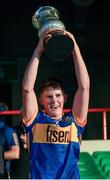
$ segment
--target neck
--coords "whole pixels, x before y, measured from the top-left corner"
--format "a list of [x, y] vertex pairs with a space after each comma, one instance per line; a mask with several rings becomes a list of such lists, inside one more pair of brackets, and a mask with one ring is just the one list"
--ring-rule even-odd
[[62, 119], [62, 114], [59, 116], [49, 116], [53, 119], [59, 121]]

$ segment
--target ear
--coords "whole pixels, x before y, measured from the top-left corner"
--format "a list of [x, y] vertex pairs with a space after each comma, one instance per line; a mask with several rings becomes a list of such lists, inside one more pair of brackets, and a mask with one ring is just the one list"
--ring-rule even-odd
[[38, 97], [38, 101], [42, 106], [42, 101], [41, 97]]
[[68, 96], [67, 94], [64, 94], [64, 101], [66, 104]]

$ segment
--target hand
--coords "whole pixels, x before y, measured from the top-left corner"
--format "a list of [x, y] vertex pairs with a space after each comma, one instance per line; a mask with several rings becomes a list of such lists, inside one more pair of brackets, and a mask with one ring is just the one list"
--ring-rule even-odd
[[51, 33], [50, 32], [52, 31], [47, 31], [41, 35], [38, 42], [37, 47], [36, 48], [38, 53], [39, 51], [40, 55], [44, 52], [44, 46], [47, 41], [52, 37]]
[[63, 33], [68, 36], [73, 40], [73, 43], [76, 43], [75, 39], [73, 34], [68, 31], [64, 30], [64, 32]]
[[73, 40], [74, 46], [73, 53], [74, 51], [74, 50], [79, 49], [79, 47], [77, 43], [73, 34], [65, 30], [64, 33], [64, 34], [68, 36]]
[[27, 138], [26, 134], [22, 134], [20, 137], [21, 140], [23, 144], [24, 149], [27, 149], [28, 148], [27, 143]]
[[27, 143], [27, 138], [26, 134], [22, 134], [20, 137], [20, 138], [23, 143]]
[[58, 28], [54, 29], [56, 28], [52, 29], [53, 28], [46, 30], [45, 33], [44, 46], [46, 44], [48, 40], [52, 37], [55, 32], [61, 32], [63, 35], [64, 31], [65, 30], [56, 29]]

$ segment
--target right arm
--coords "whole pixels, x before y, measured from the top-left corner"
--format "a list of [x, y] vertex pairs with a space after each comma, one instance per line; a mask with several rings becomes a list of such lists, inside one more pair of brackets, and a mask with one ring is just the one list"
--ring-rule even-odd
[[30, 61], [26, 68], [22, 84], [22, 91], [23, 105], [22, 109], [23, 115], [23, 119], [24, 123], [27, 123], [31, 120], [32, 116], [36, 113], [37, 115], [38, 109], [38, 105], [37, 98], [35, 94], [34, 87], [37, 76], [38, 71], [39, 63], [40, 58], [43, 51], [43, 41], [42, 37], [39, 41], [37, 46], [36, 49], [35, 49]]

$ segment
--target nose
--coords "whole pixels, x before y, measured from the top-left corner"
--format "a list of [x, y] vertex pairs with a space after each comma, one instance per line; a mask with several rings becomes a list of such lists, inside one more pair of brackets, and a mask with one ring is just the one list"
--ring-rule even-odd
[[55, 103], [57, 99], [56, 96], [52, 96], [52, 100], [51, 98], [53, 104], [54, 103]]

